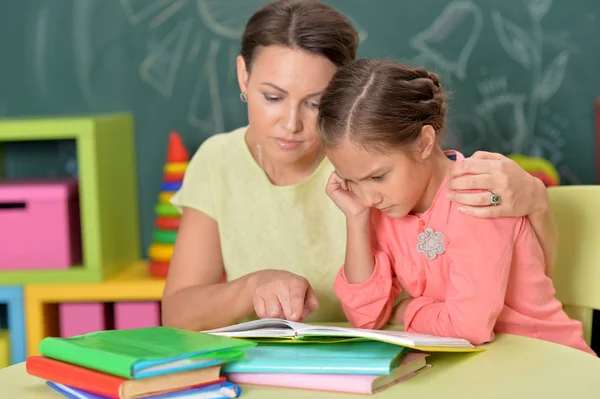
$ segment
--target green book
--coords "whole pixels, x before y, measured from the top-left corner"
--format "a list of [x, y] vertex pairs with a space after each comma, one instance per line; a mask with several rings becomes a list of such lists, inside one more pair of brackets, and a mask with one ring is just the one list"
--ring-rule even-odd
[[150, 327], [137, 329], [100, 331], [67, 338], [47, 337], [40, 342], [39, 349], [41, 355], [73, 364], [129, 379], [138, 379], [170, 373], [215, 366], [242, 359], [245, 355], [245, 349], [255, 346], [255, 343], [245, 340], [165, 327]]

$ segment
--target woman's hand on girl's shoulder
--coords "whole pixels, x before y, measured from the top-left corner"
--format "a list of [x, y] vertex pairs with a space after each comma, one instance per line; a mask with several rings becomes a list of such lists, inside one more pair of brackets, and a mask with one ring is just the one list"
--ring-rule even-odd
[[313, 289], [307, 279], [290, 272], [283, 270], [264, 270], [256, 273], [255, 288], [253, 298], [254, 309], [258, 317], [263, 318], [279, 318], [294, 321], [301, 321], [319, 308], [319, 304], [318, 299]]
[[344, 214], [348, 218], [354, 218], [361, 217], [364, 215], [368, 215], [369, 206], [365, 205], [352, 190], [347, 181], [339, 177], [336, 172], [333, 172], [328, 181], [326, 188], [326, 192], [329, 197]]
[[[542, 181], [528, 173], [515, 162], [501, 154], [478, 151], [469, 158], [456, 162], [451, 171], [447, 182], [449, 198], [453, 201], [462, 205], [459, 210], [467, 214], [483, 218], [506, 217], [521, 217], [544, 211], [548, 206], [548, 199], [545, 186]], [[492, 193], [499, 194], [501, 203], [492, 206], [491, 199]]]

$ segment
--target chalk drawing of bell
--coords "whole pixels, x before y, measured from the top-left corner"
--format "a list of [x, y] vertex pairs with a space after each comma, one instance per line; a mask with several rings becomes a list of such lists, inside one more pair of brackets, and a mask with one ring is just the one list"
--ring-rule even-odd
[[524, 106], [527, 99], [524, 94], [514, 93], [503, 93], [485, 99], [475, 110], [485, 123], [492, 140], [499, 151], [508, 152], [526, 153], [529, 139], [527, 118], [525, 112]]
[[480, 36], [482, 30], [483, 18], [481, 11], [473, 1], [453, 1], [447, 6], [428, 28], [412, 37], [409, 42], [412, 47], [420, 52], [420, 58], [425, 58], [437, 65], [437, 67], [462, 79], [467, 78], [467, 65], [472, 52]]

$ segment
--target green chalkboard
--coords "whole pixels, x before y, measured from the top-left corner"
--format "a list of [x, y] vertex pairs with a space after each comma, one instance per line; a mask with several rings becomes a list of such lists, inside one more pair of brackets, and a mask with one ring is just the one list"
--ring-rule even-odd
[[[244, 104], [240, 103], [234, 66], [241, 31], [248, 16], [266, 0], [1, 0], [0, 5], [0, 116], [6, 117], [127, 111], [135, 115], [143, 245], [150, 244], [153, 221], [153, 205], [157, 202], [168, 132], [178, 130], [191, 152], [209, 136], [247, 123]], [[600, 4], [597, 0], [560, 1], [556, 0], [422, 0], [338, 0], [329, 2], [354, 20], [361, 34], [360, 57], [390, 57], [425, 66], [441, 74], [446, 87], [453, 91], [447, 144], [468, 154], [478, 148], [508, 153], [517, 152], [549, 158], [557, 167], [565, 183], [594, 183], [594, 124], [593, 103], [599, 93], [600, 46], [599, 42]], [[72, 143], [52, 143], [50, 148], [32, 148], [37, 155], [27, 155], [28, 147], [19, 142], [5, 148], [6, 174], [26, 173], [29, 167], [56, 175], [76, 174]]]

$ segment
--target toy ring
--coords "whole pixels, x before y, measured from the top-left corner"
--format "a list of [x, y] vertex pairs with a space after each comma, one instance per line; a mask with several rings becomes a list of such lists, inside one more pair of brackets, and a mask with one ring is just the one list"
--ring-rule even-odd
[[186, 173], [165, 173], [163, 176], [163, 181], [171, 183], [179, 183], [183, 181], [185, 174]]
[[161, 185], [161, 191], [168, 192], [175, 192], [179, 190], [182, 186], [182, 182], [163, 182]]
[[162, 192], [160, 193], [159, 194], [159, 202], [163, 204], [170, 204], [170, 200], [173, 196], [176, 193], [174, 192]]
[[166, 217], [172, 216], [170, 217], [176, 216], [174, 217], [180, 216], [180, 214], [177, 208], [176, 208], [171, 204], [166, 204], [160, 203], [155, 206], [154, 210], [156, 215], [159, 216], [168, 216]]
[[152, 261], [162, 263], [167, 263], [170, 261], [173, 254], [173, 245], [167, 244], [152, 244], [149, 249], [149, 256]]
[[180, 225], [180, 217], [164, 217], [160, 216], [156, 218], [155, 223], [156, 228], [160, 229], [161, 230], [178, 230]]
[[177, 233], [177, 231], [155, 230], [152, 235], [152, 238], [153, 242], [164, 244], [174, 244], [176, 239]]
[[174, 163], [166, 163], [163, 169], [165, 173], [184, 173], [188, 166], [188, 162], [178, 162]]
[[149, 265], [149, 274], [154, 277], [159, 278], [166, 278], [168, 270], [169, 264], [170, 263], [152, 262]]

